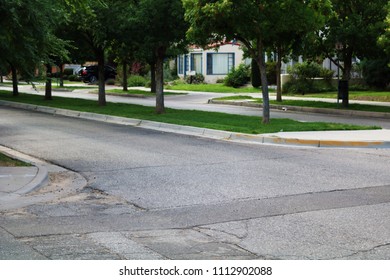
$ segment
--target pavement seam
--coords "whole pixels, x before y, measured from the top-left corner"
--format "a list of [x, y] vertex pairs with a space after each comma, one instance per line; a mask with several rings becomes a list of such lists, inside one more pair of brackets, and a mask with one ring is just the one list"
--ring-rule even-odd
[[212, 139], [224, 140], [236, 142], [241, 142], [253, 144], [270, 144], [324, 148], [332, 147], [337, 148], [347, 147], [352, 148], [390, 148], [390, 141], [354, 141], [332, 140], [315, 140], [303, 139], [287, 138], [276, 136], [265, 136], [261, 134], [256, 135], [239, 133], [195, 127], [187, 126], [144, 120], [129, 118], [106, 115], [101, 114], [54, 108], [8, 101], [0, 100], [0, 105], [4, 105], [19, 109], [23, 109], [63, 116], [116, 124], [121, 125], [126, 125], [159, 131], [207, 138]]

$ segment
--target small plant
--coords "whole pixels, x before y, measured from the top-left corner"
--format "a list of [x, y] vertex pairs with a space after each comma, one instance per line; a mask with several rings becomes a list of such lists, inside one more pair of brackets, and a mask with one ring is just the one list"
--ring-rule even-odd
[[[284, 91], [290, 93], [300, 93], [304, 94], [310, 92], [321, 92], [330, 90], [334, 89], [331, 84], [334, 72], [323, 68], [318, 64], [314, 62], [304, 62], [302, 63], [298, 63], [293, 66], [288, 68], [288, 73], [292, 75], [292, 80], [287, 83], [284, 87]], [[322, 80], [315, 80], [315, 78], [322, 78]]]
[[135, 75], [133, 75], [128, 78], [128, 86], [130, 87], [145, 86], [148, 81], [147, 79], [141, 76]]
[[201, 74], [198, 74], [194, 75], [186, 76], [185, 81], [187, 82], [185, 83], [192, 84], [202, 84], [204, 81], [204, 76]]
[[250, 73], [249, 66], [248, 66], [244, 64], [240, 64], [237, 68], [233, 69], [227, 76], [224, 81], [224, 85], [236, 88], [240, 87], [246, 84], [250, 79]]

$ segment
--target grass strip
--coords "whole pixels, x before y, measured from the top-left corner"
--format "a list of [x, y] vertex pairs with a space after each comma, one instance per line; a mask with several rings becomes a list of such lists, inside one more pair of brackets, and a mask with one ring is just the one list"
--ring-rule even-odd
[[[121, 89], [113, 89], [109, 90], [106, 90], [107, 95], [108, 94], [112, 94], [125, 95], [123, 96], [130, 95], [138, 95], [142, 96], [151, 97], [156, 96], [156, 94], [149, 91], [140, 90], [134, 89], [129, 89], [128, 91], [124, 91]], [[164, 94], [165, 95], [185, 95], [189, 93], [183, 92], [169, 92], [165, 91]]]
[[[352, 100], [377, 101], [378, 102], [390, 102], [390, 92], [388, 91], [349, 91], [349, 99]], [[311, 93], [303, 95], [301, 94], [296, 94], [292, 95], [288, 94], [288, 96], [306, 97], [325, 98], [329, 98], [336, 99], [338, 94], [337, 92], [327, 92], [323, 93]]]
[[[285, 100], [281, 102], [270, 100], [270, 104], [276, 105], [295, 106], [302, 107], [323, 108], [328, 109], [351, 110], [363, 111], [374, 112], [379, 112], [390, 113], [390, 107], [388, 106], [371, 105], [363, 104], [349, 104], [348, 108], [342, 107], [340, 100], [340, 104], [328, 102], [319, 101], [299, 100]], [[214, 98], [214, 100], [227, 100], [225, 101], [232, 100], [246, 100], [250, 99], [251, 102], [262, 103], [262, 98], [254, 98], [250, 96], [239, 95], [237, 96], [230, 96], [218, 98]]]
[[7, 156], [2, 153], [0, 153], [0, 166], [5, 167], [16, 167], [31, 166], [30, 164], [14, 159]]
[[[282, 102], [272, 101], [270, 101], [270, 104], [278, 105], [297, 106], [303, 107], [324, 108], [332, 109], [347, 110], [355, 110], [360, 111], [377, 112], [390, 113], [390, 107], [388, 106], [367, 105], [365, 104], [353, 104], [349, 103], [348, 108], [343, 108], [340, 100], [340, 104], [328, 102], [316, 101], [293, 100], [286, 100]], [[257, 100], [257, 102], [262, 102], [261, 100]]]
[[159, 115], [155, 113], [155, 108], [144, 106], [131, 104], [117, 103], [107, 103], [107, 105], [102, 107], [97, 105], [97, 102], [83, 99], [56, 97], [50, 101], [43, 100], [43, 96], [25, 94], [21, 93], [19, 96], [15, 97], [9, 91], [0, 91], [0, 99], [11, 101], [65, 109], [103, 114], [168, 123], [182, 125], [214, 129], [235, 132], [252, 134], [271, 133], [282, 131], [313, 131], [336, 130], [353, 130], [376, 129], [380, 127], [372, 126], [362, 126], [343, 124], [316, 122], [301, 122], [289, 119], [271, 119], [270, 124], [265, 125], [261, 123], [261, 118], [254, 116], [247, 116], [221, 113], [190, 110], [179, 110], [166, 108], [166, 113]]
[[169, 85], [165, 86], [165, 89], [176, 90], [194, 91], [207, 92], [228, 93], [261, 93], [261, 89], [257, 88], [253, 88], [252, 86], [246, 87], [235, 88], [226, 86], [222, 84], [177, 84], [175, 85]]

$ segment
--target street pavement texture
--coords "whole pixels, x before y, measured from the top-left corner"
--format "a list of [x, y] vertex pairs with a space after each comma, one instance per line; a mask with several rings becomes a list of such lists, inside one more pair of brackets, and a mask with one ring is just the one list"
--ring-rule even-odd
[[0, 259], [390, 259], [390, 149], [356, 149], [291, 147], [230, 142], [73, 118], [0, 107], [0, 145], [15, 156], [44, 167], [48, 172], [48, 182], [38, 189], [14, 198], [2, 203], [0, 220]]

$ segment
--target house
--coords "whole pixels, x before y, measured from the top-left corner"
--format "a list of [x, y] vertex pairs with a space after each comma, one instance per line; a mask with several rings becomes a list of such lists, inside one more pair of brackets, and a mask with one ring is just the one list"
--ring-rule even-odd
[[207, 49], [203, 49], [195, 46], [191, 47], [189, 53], [177, 56], [178, 77], [183, 78], [190, 75], [201, 74], [204, 76], [206, 83], [216, 83], [217, 80], [225, 78], [228, 73], [234, 68], [238, 66], [239, 64], [247, 62], [244, 58], [243, 50], [239, 44], [232, 42], [228, 43], [223, 43], [218, 45], [211, 46]]

